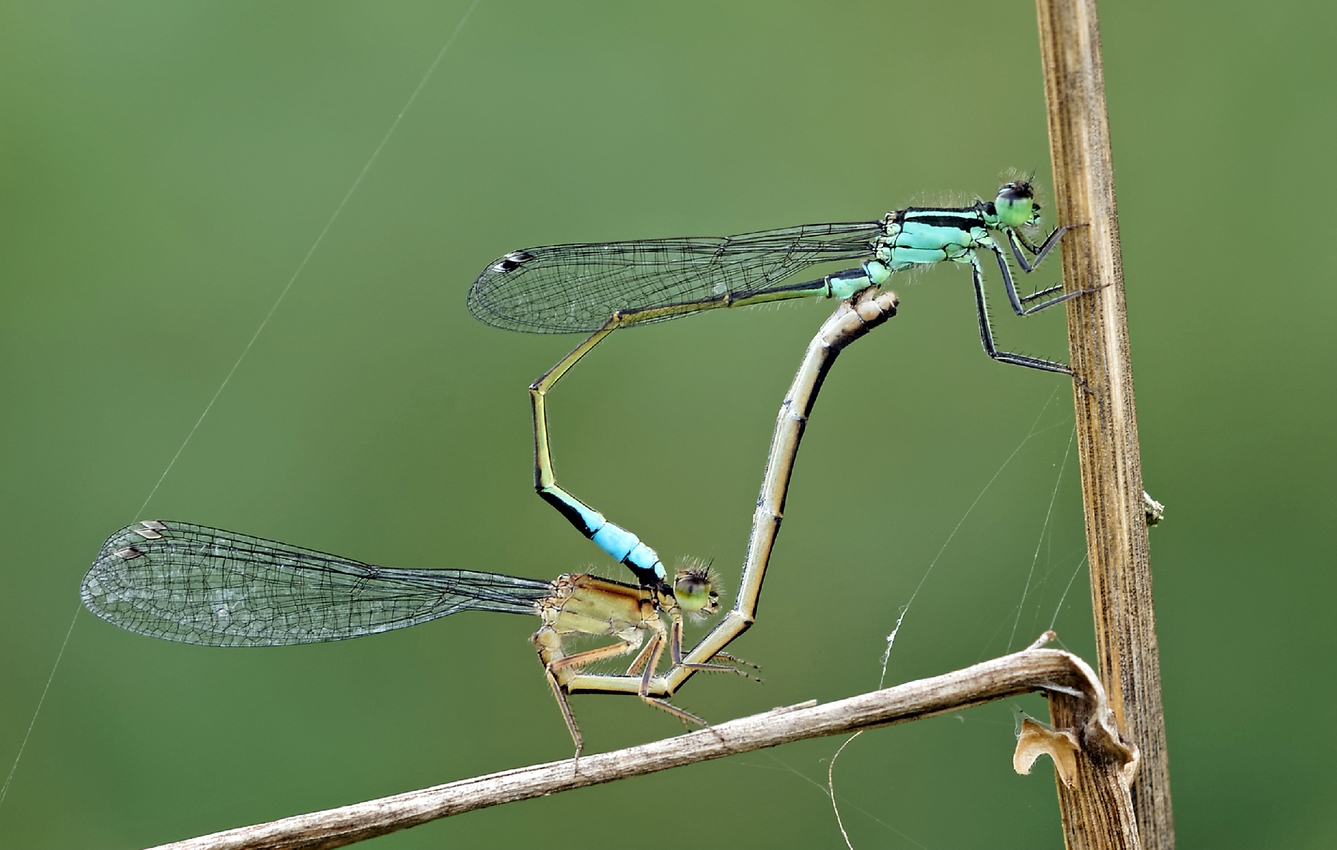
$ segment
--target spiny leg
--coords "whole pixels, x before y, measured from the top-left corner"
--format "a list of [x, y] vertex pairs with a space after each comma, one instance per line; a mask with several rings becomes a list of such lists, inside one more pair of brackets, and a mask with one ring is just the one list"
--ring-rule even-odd
[[641, 697], [643, 701], [676, 717], [686, 724], [694, 723], [703, 728], [709, 728], [710, 724], [703, 719], [672, 704], [661, 698], [646, 695]]
[[547, 669], [555, 671], [571, 667], [583, 667], [593, 663], [630, 654], [640, 646], [640, 641], [634, 641], [618, 640], [620, 642], [606, 646], [584, 651], [553, 660], [546, 665]]
[[642, 672], [649, 659], [650, 654], [654, 651], [655, 646], [653, 641], [644, 646], [641, 651], [628, 667], [626, 673], [629, 676], [639, 676]]
[[719, 651], [713, 658], [720, 659], [732, 663], [744, 665], [750, 667], [755, 670], [760, 670], [761, 666], [723, 651]]
[[[997, 361], [1039, 370], [1072, 376], [1073, 372], [1067, 365], [1046, 359], [999, 350], [995, 345], [984, 292], [982, 274], [977, 254], [971, 254], [972, 276], [982, 345], [987, 355]], [[1011, 287], [1010, 275], [1007, 279], [1009, 294], [1015, 299], [1015, 290]], [[997, 252], [1004, 269], [1007, 265], [1002, 261], [1001, 252]]]
[[[996, 244], [991, 242], [988, 246], [996, 258], [1013, 311], [1020, 317], [1036, 313], [1084, 293], [1080, 291], [1065, 294], [1052, 298], [1037, 305], [1026, 307], [1027, 303], [1062, 290], [1062, 285], [1058, 284], [1022, 297], [1018, 295], [1011, 272], [1003, 252]], [[1043, 257], [1057, 242], [1056, 234], [1060, 235], [1069, 228], [1056, 229], [1041, 247], [1033, 264], [1027, 264], [1017, 240], [1022, 237], [1012, 229], [1007, 229], [1006, 232], [1014, 254], [1025, 273], [1029, 273], [1035, 269]]]
[[[564, 689], [557, 676], [557, 671], [570, 667], [580, 667], [600, 660], [629, 654], [639, 646], [639, 641], [621, 640], [617, 643], [544, 662], [545, 675], [576, 747], [574, 756], [577, 760], [583, 751], [584, 743]], [[534, 635], [533, 640], [542, 661], [546, 652], [562, 651], [561, 635], [546, 625]]]
[[[645, 632], [637, 630], [635, 640], [619, 639], [617, 643], [544, 661], [545, 674], [576, 747], [575, 759], [583, 752], [583, 741], [558, 672], [570, 668], [581, 668], [596, 662], [629, 654], [641, 646], [640, 635]], [[632, 666], [641, 670], [641, 679], [637, 693], [644, 702], [677, 717], [685, 723], [692, 722], [704, 727], [710, 726], [704, 720], [670, 703], [665, 699], [650, 695], [655, 672], [663, 655], [664, 644], [671, 638], [661, 621], [655, 618], [645, 622], [652, 636], [638, 654]], [[546, 625], [534, 635], [533, 640], [542, 661], [546, 653], [563, 652], [562, 636], [554, 629]], [[711, 665], [702, 665], [696, 669], [713, 669], [732, 670]]]
[[[1033, 245], [1025, 235], [1011, 228], [1005, 230], [1014, 256], [1025, 274], [1032, 272], [1059, 241], [1062, 235], [1068, 231], [1086, 225], [1080, 224], [1060, 227], [1051, 232], [1040, 246]], [[1012, 279], [1000, 252], [998, 257], [1013, 303], [1014, 310], [1019, 315], [1028, 315], [1080, 295], [1093, 293], [1094, 289], [1080, 290], [1057, 297], [1022, 311], [1018, 307], [1062, 290], [1062, 284], [1057, 284], [1016, 299], [1015, 289], [1011, 287]], [[1034, 260], [1028, 262], [1023, 252], [1022, 247], [1034, 255]]]
[[[745, 676], [758, 682], [763, 680], [742, 670], [722, 664], [685, 662], [682, 647], [682, 618], [680, 612], [674, 611], [668, 614], [673, 623], [669, 636], [670, 656], [673, 666], [703, 672], [727, 672]], [[627, 671], [628, 675], [644, 674], [651, 652], [655, 647], [653, 641], [645, 647], [629, 667]], [[716, 654], [711, 660], [721, 659], [759, 669], [756, 665], [723, 652]]]
[[665, 699], [652, 696], [650, 692], [652, 679], [662, 655], [665, 638], [661, 624], [658, 631], [651, 639], [649, 647], [650, 653], [641, 653], [648, 656], [647, 661], [642, 673], [639, 696], [645, 703], [675, 716], [686, 723], [695, 723], [702, 727], [710, 727], [707, 722], [693, 714], [673, 705]]
[[[670, 656], [674, 666], [698, 671], [713, 672], [727, 672], [748, 677], [760, 683], [760, 679], [739, 669], [722, 664], [704, 663], [688, 663], [683, 660], [682, 641], [683, 622], [681, 616], [676, 610], [670, 614], [672, 622], [670, 633]], [[712, 660], [722, 658], [748, 664], [724, 653], [718, 653]], [[754, 665], [748, 665], [760, 669]]]
[[545, 676], [549, 684], [571, 736], [575, 745], [574, 759], [578, 760], [583, 751], [584, 743], [566, 695], [552, 670], [545, 665]]
[[[1028, 307], [1024, 306], [1028, 302], [1061, 290], [1063, 286], [1059, 284], [1023, 297], [1018, 295], [1011, 272], [1002, 250], [993, 245], [990, 248], [995, 255], [1013, 311], [1019, 316], [1031, 315], [1085, 293], [1084, 291], [1076, 291], [1055, 297], [1036, 305]], [[1032, 271], [1033, 267], [1025, 271]]]
[[[1057, 245], [1064, 234], [1075, 226], [1065, 225], [1057, 228], [1048, 235], [1040, 246], [1036, 246], [1022, 233], [1010, 227], [1006, 228], [1006, 232], [1016, 259], [1024, 272], [1029, 273], [1044, 260], [1048, 253]], [[1021, 250], [1022, 246], [1034, 256], [1034, 260], [1028, 261]]]
[[[1036, 291], [1024, 296], [1021, 296], [1020, 301], [1022, 305], [1026, 305], [1033, 301], [1054, 293], [1062, 291], [1062, 284], [1058, 283], [1041, 290]], [[1040, 307], [1035, 308], [1038, 310], [1062, 301], [1071, 296], [1067, 296], [1057, 299]], [[1027, 315], [1034, 310], [1025, 312], [1023, 315]]]

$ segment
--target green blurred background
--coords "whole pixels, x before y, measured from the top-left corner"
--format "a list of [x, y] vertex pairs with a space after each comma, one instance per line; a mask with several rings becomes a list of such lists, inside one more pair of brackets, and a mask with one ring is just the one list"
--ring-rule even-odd
[[[0, 567], [0, 771], [10, 770], [74, 616], [73, 630], [0, 812], [0, 847], [127, 849], [570, 755], [570, 744], [527, 641], [534, 621], [475, 613], [357, 642], [270, 650], [216, 650], [159, 642], [114, 630], [78, 608], [77, 584], [105, 535], [138, 517], [188, 519], [392, 565], [482, 568], [541, 578], [585, 567], [620, 574], [532, 493], [527, 384], [577, 340], [509, 334], [474, 322], [463, 306], [466, 287], [489, 260], [514, 248], [555, 242], [734, 232], [813, 221], [870, 219], [906, 203], [970, 202], [1015, 166], [1051, 185], [1034, 11], [1028, 3], [509, 4], [483, 0], [142, 514], [139, 508], [468, 7], [468, 3], [5, 3], [0, 41], [0, 391], [4, 554]], [[1329, 630], [1334, 542], [1334, 258], [1321, 224], [1334, 192], [1334, 5], [1173, 4], [1107, 3], [1102, 24], [1146, 485], [1169, 509], [1152, 539], [1175, 811], [1182, 846], [1319, 848], [1337, 844], [1337, 738], [1330, 723], [1337, 672]], [[889, 683], [947, 671], [1022, 646], [1053, 622], [1067, 648], [1093, 657], [1068, 389], [1062, 379], [994, 365], [980, 352], [965, 270], [940, 269], [896, 282], [902, 315], [846, 353], [827, 384], [805, 442], [758, 624], [735, 648], [764, 667], [765, 684], [698, 676], [678, 702], [714, 721], [814, 698], [826, 701], [876, 687], [885, 636], [931, 565], [892, 654]], [[805, 303], [706, 316], [614, 336], [552, 398], [556, 460], [562, 482], [670, 556], [707, 556], [735, 584], [774, 414], [806, 341], [833, 305]], [[378, 840], [376, 847], [637, 845], [842, 846], [822, 785], [838, 740], [822, 740], [451, 819]], [[863, 736], [842, 755], [835, 777], [855, 847], [1060, 846], [1052, 771], [1012, 775], [1013, 709], [1044, 713], [1035, 697]], [[627, 699], [574, 699], [591, 752], [677, 734], [677, 722]], [[1030, 353], [1064, 354], [1060, 314], [1020, 321], [996, 308], [1000, 341]], [[1057, 262], [1026, 283], [1055, 281]]]

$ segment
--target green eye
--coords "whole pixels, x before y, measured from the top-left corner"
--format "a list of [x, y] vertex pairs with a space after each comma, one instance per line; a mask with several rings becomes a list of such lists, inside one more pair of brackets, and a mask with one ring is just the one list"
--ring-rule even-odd
[[718, 594], [715, 588], [715, 579], [706, 568], [687, 568], [679, 571], [675, 579], [674, 590], [679, 607], [684, 611], [690, 613], [699, 612], [712, 613], [718, 607]]
[[1000, 225], [1014, 227], [1035, 223], [1038, 219], [1039, 206], [1034, 203], [1034, 193], [1030, 184], [1023, 181], [1014, 181], [1001, 186], [995, 201], [995, 207]]

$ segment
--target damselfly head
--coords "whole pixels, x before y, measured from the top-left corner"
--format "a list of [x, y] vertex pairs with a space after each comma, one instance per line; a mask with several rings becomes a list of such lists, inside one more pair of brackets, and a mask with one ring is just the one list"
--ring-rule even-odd
[[1014, 180], [1003, 185], [999, 190], [994, 204], [1000, 226], [1015, 227], [1038, 224], [1040, 207], [1035, 201], [1034, 189], [1029, 180]]
[[716, 613], [719, 606], [718, 577], [709, 564], [697, 561], [690, 561], [683, 564], [676, 572], [674, 583], [674, 594], [681, 610], [689, 614], [704, 616]]

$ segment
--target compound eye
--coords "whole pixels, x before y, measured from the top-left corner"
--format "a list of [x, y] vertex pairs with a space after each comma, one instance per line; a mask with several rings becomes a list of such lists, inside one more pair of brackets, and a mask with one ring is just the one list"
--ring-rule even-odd
[[1033, 222], [1038, 214], [1038, 205], [1034, 204], [1032, 187], [1027, 182], [1012, 182], [1001, 187], [995, 201], [995, 207], [1000, 225], [1010, 227], [1021, 226]]
[[675, 578], [674, 586], [675, 596], [679, 606], [684, 611], [690, 613], [714, 613], [718, 606], [718, 595], [715, 578], [707, 568], [687, 568], [679, 571]]

